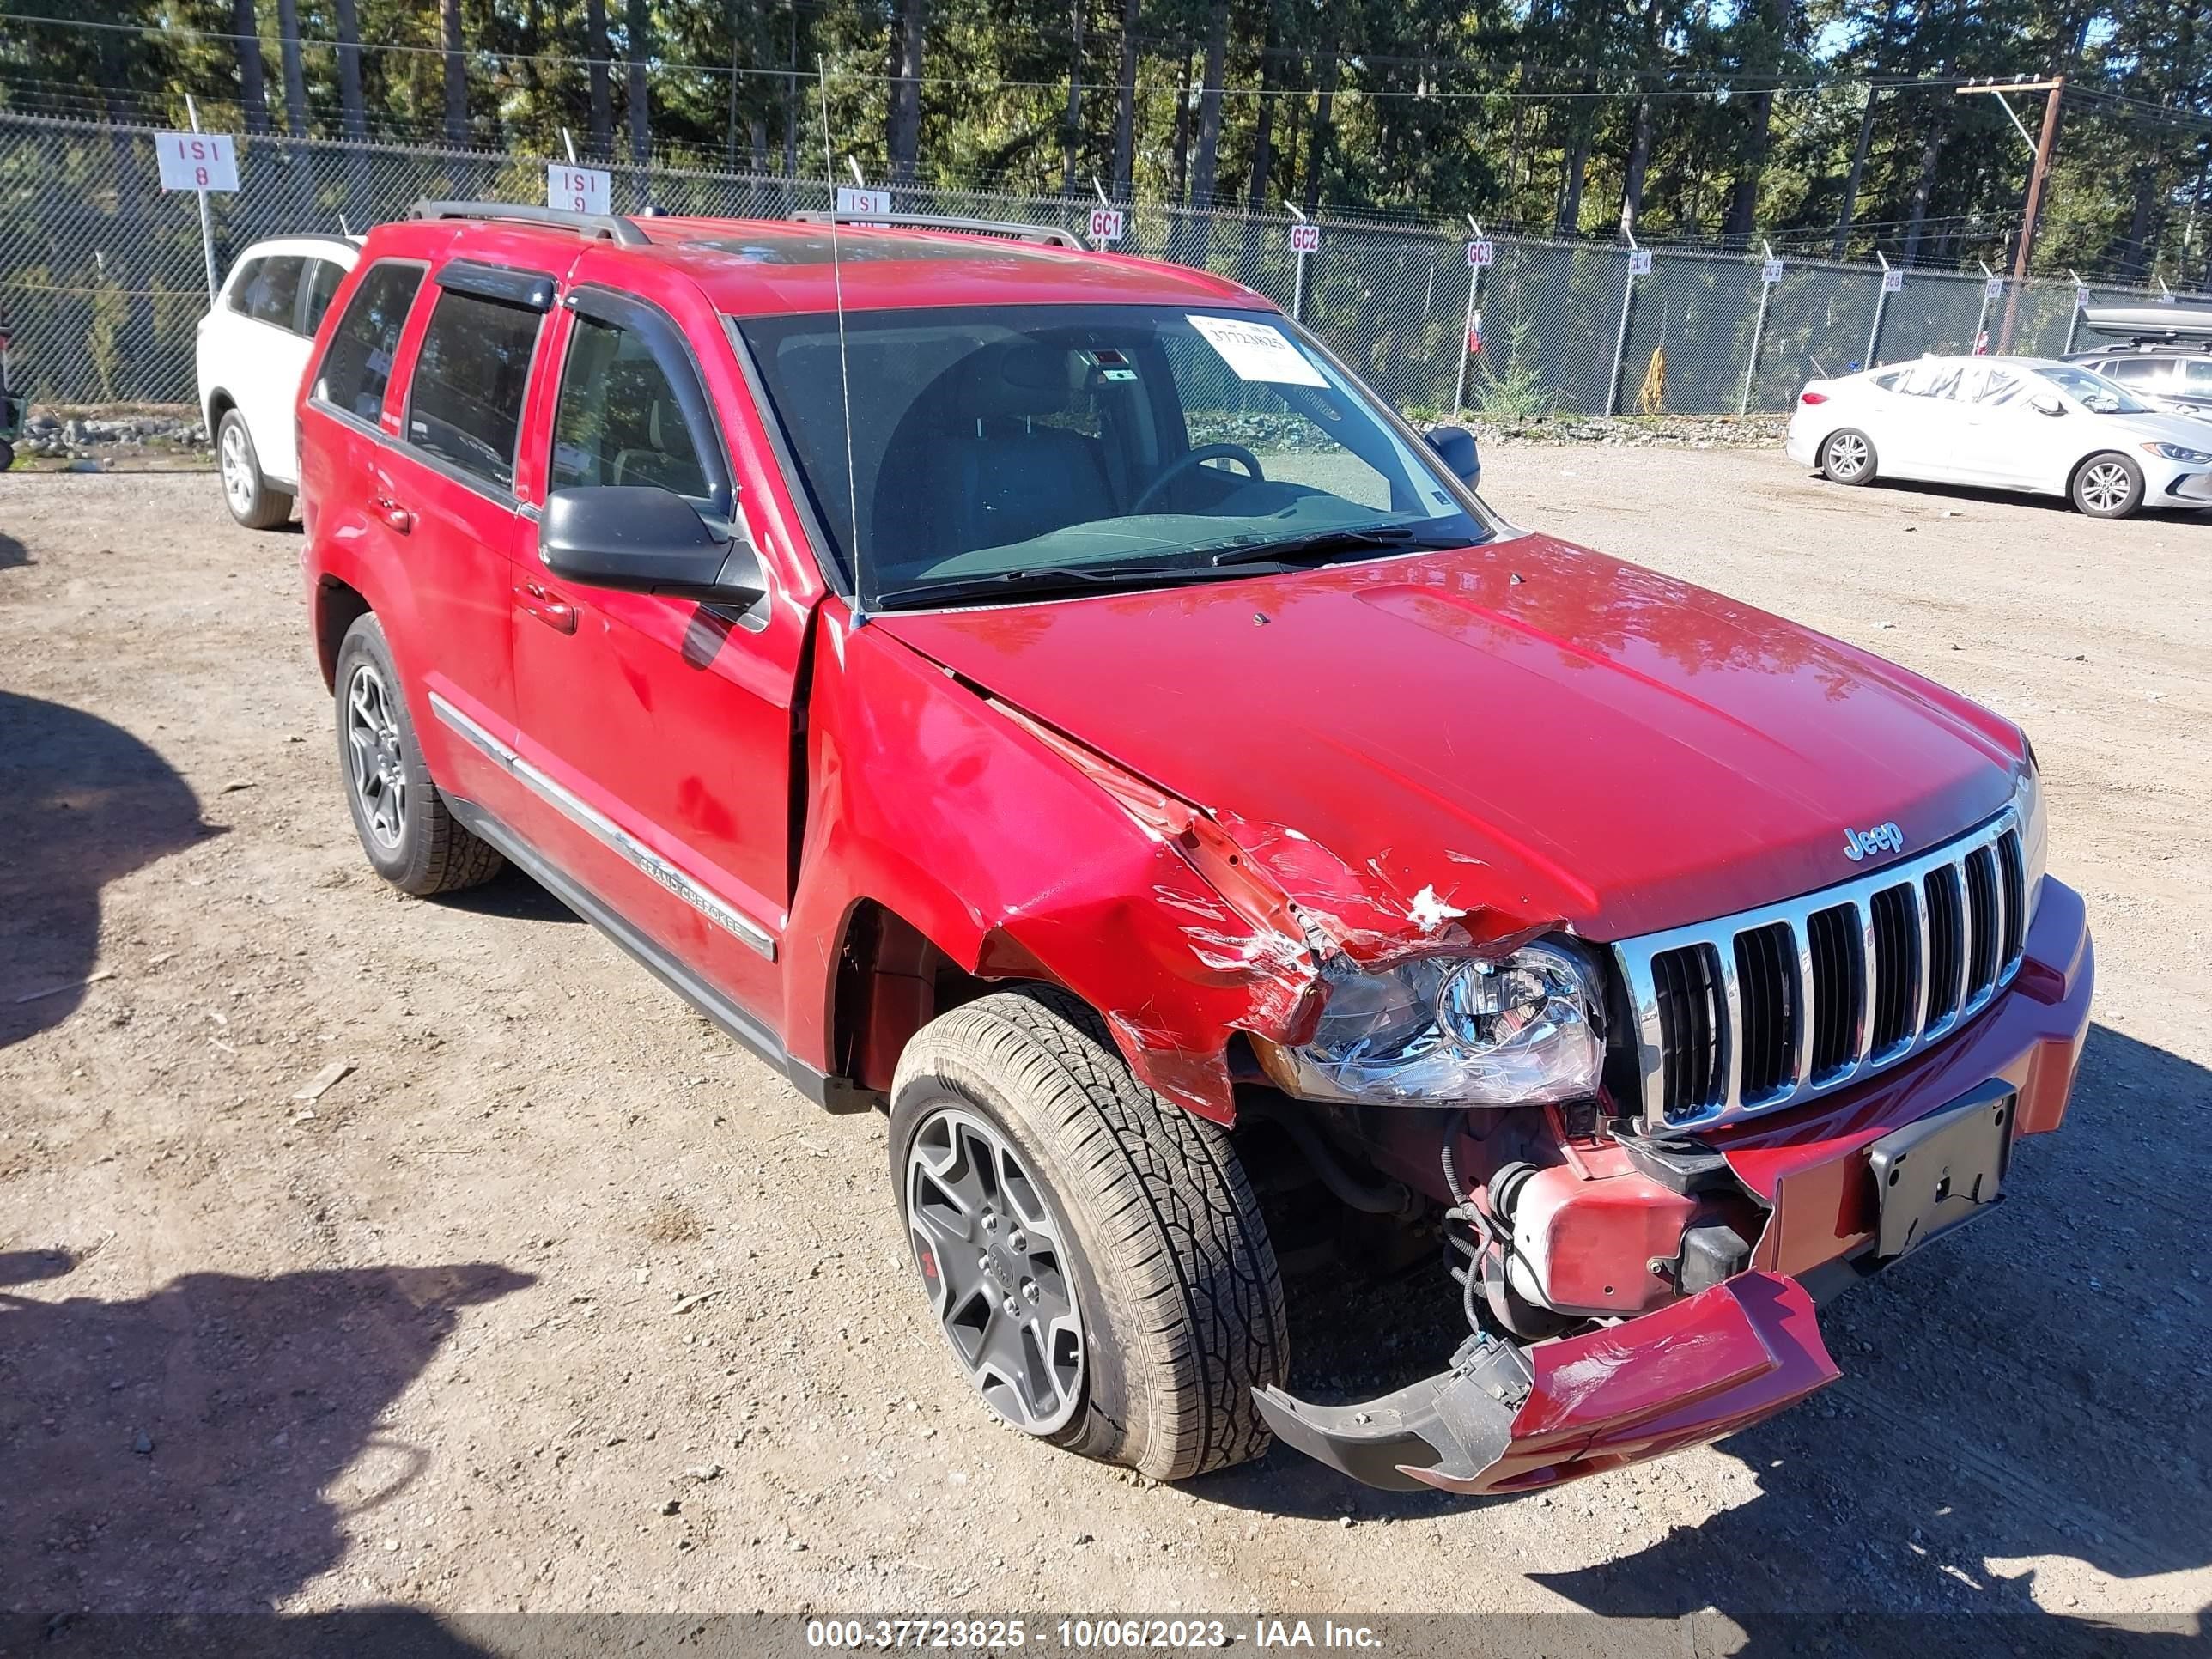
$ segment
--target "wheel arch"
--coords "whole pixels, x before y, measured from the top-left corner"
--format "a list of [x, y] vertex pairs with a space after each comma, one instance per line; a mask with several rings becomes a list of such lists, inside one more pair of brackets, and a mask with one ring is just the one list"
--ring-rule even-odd
[[361, 617], [374, 612], [366, 595], [337, 576], [325, 573], [317, 579], [313, 595], [313, 625], [318, 664], [326, 690], [335, 693], [337, 657], [346, 633]]
[[827, 985], [830, 1000], [825, 1020], [829, 1073], [873, 1094], [888, 1092], [902, 1052], [917, 1032], [939, 1015], [994, 992], [1030, 986], [1049, 987], [1103, 1017], [1090, 1000], [1051, 972], [1000, 928], [987, 929], [973, 954], [943, 945], [922, 927], [880, 898], [862, 895], [847, 908]]

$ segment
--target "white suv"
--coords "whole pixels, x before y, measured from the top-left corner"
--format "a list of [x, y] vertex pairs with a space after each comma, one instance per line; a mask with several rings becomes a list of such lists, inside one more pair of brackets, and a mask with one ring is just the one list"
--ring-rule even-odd
[[304, 234], [256, 242], [240, 257], [198, 330], [196, 353], [200, 407], [216, 449], [225, 500], [233, 516], [247, 527], [267, 530], [284, 524], [291, 515], [298, 475], [295, 402], [313, 337], [331, 299], [358, 257], [359, 239], [331, 234]]

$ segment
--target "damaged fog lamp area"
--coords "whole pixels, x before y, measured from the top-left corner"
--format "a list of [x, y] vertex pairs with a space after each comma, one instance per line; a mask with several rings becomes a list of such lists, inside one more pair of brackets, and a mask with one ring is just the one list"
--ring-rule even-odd
[[1510, 1105], [1571, 1098], [1596, 1092], [1603, 1063], [1602, 991], [1592, 966], [1565, 944], [1537, 942], [1500, 959], [1433, 955], [1349, 975], [1333, 982], [1311, 1040], [1301, 1047], [1255, 1044], [1270, 1079], [1287, 1092], [1307, 1098], [1387, 1104]]

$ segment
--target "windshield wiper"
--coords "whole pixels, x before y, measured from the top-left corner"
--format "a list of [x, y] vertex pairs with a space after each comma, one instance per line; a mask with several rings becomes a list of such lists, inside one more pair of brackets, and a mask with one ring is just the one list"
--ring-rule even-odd
[[1399, 525], [1325, 530], [1292, 538], [1243, 543], [1212, 555], [1211, 563], [1217, 567], [1266, 562], [1284, 562], [1378, 549], [1446, 549], [1470, 544], [1469, 538], [1419, 533], [1413, 526]]
[[1214, 574], [1209, 566], [1148, 565], [1145, 566], [1109, 566], [1091, 568], [1074, 567], [1044, 567], [1000, 571], [981, 575], [915, 584], [892, 589], [877, 596], [879, 605], [919, 600], [948, 604], [970, 599], [1091, 592], [1115, 586], [1148, 585], [1206, 578]]

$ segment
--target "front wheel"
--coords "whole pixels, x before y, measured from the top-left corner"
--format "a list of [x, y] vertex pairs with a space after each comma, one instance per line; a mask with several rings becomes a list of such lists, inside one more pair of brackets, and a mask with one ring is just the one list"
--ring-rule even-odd
[[1842, 485], [1856, 487], [1870, 482], [1875, 475], [1876, 454], [1870, 439], [1863, 432], [1846, 428], [1832, 434], [1823, 443], [1820, 457], [1822, 473], [1831, 481]]
[[2085, 515], [2105, 519], [2122, 519], [2134, 514], [2142, 505], [2146, 483], [2141, 471], [2130, 459], [2114, 451], [2091, 456], [2075, 472], [2070, 492], [2074, 506]]
[[934, 1316], [961, 1371], [1001, 1419], [1045, 1441], [1165, 1480], [1186, 1478], [1258, 1456], [1270, 1442], [1252, 1395], [1286, 1376], [1286, 1323], [1277, 1263], [1246, 1176], [1224, 1131], [1162, 1099], [1135, 1079], [1091, 1010], [1055, 989], [991, 994], [935, 1018], [910, 1041], [896, 1067], [889, 1126], [891, 1166], [915, 1264]]

